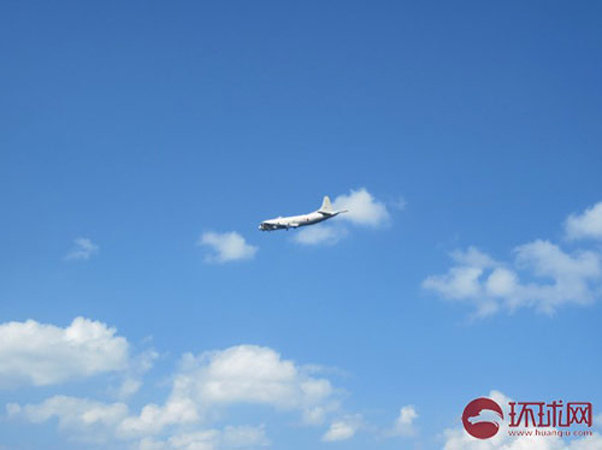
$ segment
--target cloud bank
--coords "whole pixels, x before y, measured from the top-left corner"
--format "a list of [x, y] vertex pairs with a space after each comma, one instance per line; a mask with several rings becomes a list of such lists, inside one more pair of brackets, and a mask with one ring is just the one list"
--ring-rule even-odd
[[[148, 403], [134, 407], [123, 401], [107, 401], [67, 395], [53, 395], [37, 403], [7, 403], [6, 408], [7, 419], [38, 424], [56, 421], [60, 433], [87, 448], [125, 448], [173, 450], [177, 449], [198, 450], [256, 449], [270, 446], [265, 424], [223, 424], [232, 410], [241, 406], [271, 409], [274, 413], [297, 416], [301, 425], [326, 427], [320, 439], [327, 444], [353, 439], [360, 431], [370, 431], [383, 438], [402, 437], [415, 437], [418, 414], [414, 405], [403, 406], [391, 428], [379, 429], [365, 423], [362, 415], [345, 412], [341, 405], [343, 392], [322, 375], [319, 366], [299, 364], [282, 356], [270, 347], [251, 345], [237, 345], [228, 348], [196, 354], [187, 353], [182, 356], [176, 369], [170, 377], [169, 391], [163, 403]], [[136, 359], [128, 356], [128, 342], [105, 324], [80, 317], [73, 320], [70, 326], [63, 328], [31, 321], [0, 324], [1, 359], [12, 371], [7, 379], [22, 378], [38, 387], [82, 376], [93, 376], [101, 372], [124, 371]], [[525, 448], [540, 450], [588, 450], [602, 447], [602, 437], [597, 433], [585, 438], [566, 441], [558, 437], [509, 437], [504, 426], [494, 438], [484, 441], [471, 438], [461, 427], [446, 429], [440, 436], [444, 450], [520, 450]], [[461, 263], [484, 266], [497, 264], [489, 257], [474, 250], [456, 256]], [[503, 406], [507, 405], [509, 398], [493, 390], [489, 396]], [[154, 358], [143, 353], [139, 365], [145, 367]], [[88, 353], [99, 359], [97, 365], [90, 365]], [[595, 420], [598, 427], [601, 421], [598, 415]], [[5, 367], [3, 377], [9, 372]]]
[[[187, 353], [182, 356], [177, 368], [171, 376], [169, 392], [164, 401], [159, 403], [149, 402], [133, 409], [125, 400], [110, 401], [58, 394], [36, 403], [8, 403], [5, 408], [9, 419], [39, 424], [56, 420], [59, 430], [70, 439], [85, 444], [108, 447], [131, 447], [143, 449], [207, 449], [258, 448], [270, 445], [263, 424], [215, 426], [234, 408], [244, 405], [272, 409], [275, 413], [297, 416], [299, 423], [308, 426], [321, 426], [330, 421], [333, 439], [342, 439], [339, 423], [355, 423], [339, 409], [343, 391], [334, 387], [331, 381], [320, 375], [316, 365], [302, 366], [284, 358], [272, 348], [252, 345], [237, 345], [225, 349], [197, 354]], [[40, 386], [117, 371], [123, 374], [136, 374], [147, 370], [156, 356], [155, 352], [146, 352], [132, 359], [127, 340], [102, 323], [79, 317], [68, 327], [62, 328], [33, 321], [0, 324], [0, 358], [3, 362], [0, 376], [5, 388], [10, 388], [9, 382]], [[135, 380], [131, 394], [137, 391], [139, 383]]]

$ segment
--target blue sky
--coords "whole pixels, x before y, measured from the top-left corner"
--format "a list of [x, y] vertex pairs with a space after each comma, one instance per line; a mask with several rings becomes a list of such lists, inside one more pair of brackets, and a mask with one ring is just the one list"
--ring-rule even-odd
[[[594, 2], [406, 2], [302, 2], [168, 2], [89, 3], [4, 2], [0, 8], [1, 87], [0, 128], [0, 243], [0, 328], [4, 340], [0, 370], [0, 444], [7, 448], [232, 448], [241, 439], [251, 447], [289, 449], [443, 448], [467, 401], [495, 390], [517, 399], [580, 399], [602, 406], [601, 256], [602, 202], [602, 59], [601, 5]], [[256, 227], [263, 218], [314, 211], [325, 194], [344, 203], [364, 193], [356, 211], [380, 214], [374, 224], [356, 216], [334, 219], [326, 229], [328, 239], [310, 246], [295, 241], [300, 231], [261, 233]], [[213, 398], [205, 391], [220, 363], [235, 365], [259, 360], [284, 390], [257, 399], [257, 386]], [[212, 249], [198, 241], [206, 233], [236, 232], [252, 250], [238, 261], [207, 261]], [[162, 418], [182, 376], [204, 394], [192, 401], [199, 418]], [[150, 403], [161, 409], [149, 430], [124, 432]], [[108, 418], [83, 425], [76, 408], [103, 410]], [[411, 407], [418, 416], [395, 428], [402, 407]], [[241, 380], [260, 370], [252, 364], [242, 368]], [[344, 439], [324, 441], [333, 426]], [[302, 390], [307, 384], [324, 388], [313, 396]], [[135, 386], [129, 394], [119, 392], [126, 381]], [[306, 417], [317, 408], [324, 414], [312, 421]], [[182, 435], [199, 441], [186, 447]]]

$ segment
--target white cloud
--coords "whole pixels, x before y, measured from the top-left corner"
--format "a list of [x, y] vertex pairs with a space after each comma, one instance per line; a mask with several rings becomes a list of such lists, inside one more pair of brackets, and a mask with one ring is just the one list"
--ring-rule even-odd
[[153, 365], [155, 361], [159, 356], [157, 352], [151, 349], [143, 352], [130, 359], [130, 362], [128, 368], [125, 372], [120, 385], [117, 389], [113, 388], [108, 390], [119, 399], [126, 399], [136, 393], [142, 385], [142, 377]]
[[257, 247], [246, 243], [245, 238], [236, 232], [228, 232], [222, 233], [210, 232], [206, 232], [201, 235], [197, 245], [208, 247], [210, 249], [210, 253], [206, 255], [205, 261], [211, 263], [223, 263], [240, 260], [252, 259], [257, 251]]
[[[333, 202], [333, 208], [337, 210], [348, 210], [348, 212], [339, 215], [325, 224], [314, 225], [296, 230], [293, 240], [301, 245], [332, 245], [349, 235], [349, 230], [343, 225], [346, 223], [354, 225], [375, 228], [388, 224], [390, 220], [390, 214], [385, 204], [377, 199], [363, 187], [357, 190], [350, 190], [349, 194], [338, 195]], [[405, 202], [401, 198], [394, 206], [401, 209], [405, 206]]]
[[73, 240], [74, 246], [65, 257], [66, 260], [88, 260], [94, 255], [98, 253], [99, 249], [98, 245], [94, 244], [89, 238], [80, 237]]
[[158, 431], [166, 425], [177, 423], [191, 423], [200, 421], [210, 409], [221, 408], [236, 404], [254, 404], [271, 406], [279, 410], [295, 410], [309, 414], [316, 408], [321, 407], [329, 411], [336, 402], [334, 389], [327, 379], [311, 377], [300, 367], [288, 360], [283, 360], [278, 353], [269, 348], [250, 345], [240, 345], [221, 351], [204, 353], [198, 356], [187, 354], [182, 358], [181, 366], [174, 379], [170, 396], [164, 406], [146, 405], [139, 416], [130, 417], [123, 422], [121, 428], [126, 433]]
[[327, 431], [321, 439], [325, 442], [330, 442], [346, 440], [353, 437], [361, 426], [362, 422], [361, 416], [357, 415], [349, 415], [333, 422], [332, 423]]
[[164, 441], [155, 440], [151, 438], [144, 438], [140, 444], [140, 450], [174, 450], [178, 449], [189, 450], [209, 450], [243, 448], [257, 448], [269, 446], [270, 443], [265, 433], [265, 427], [261, 426], [227, 426], [223, 430], [211, 429], [177, 434]]
[[571, 214], [567, 219], [565, 223], [565, 230], [566, 234], [569, 239], [581, 239], [585, 238], [602, 239], [602, 202], [598, 202], [598, 203], [586, 210], [581, 214]]
[[328, 414], [334, 411], [338, 408], [338, 403], [333, 403], [326, 406], [317, 406], [308, 408], [303, 411], [302, 419], [304, 424], [309, 425], [319, 425], [323, 424]]
[[[185, 354], [176, 373], [172, 377], [171, 391], [163, 405], [151, 403], [144, 405], [138, 414], [131, 413], [124, 402], [106, 403], [68, 396], [54, 396], [38, 404], [19, 405], [15, 403], [7, 405], [8, 417], [40, 423], [57, 417], [60, 429], [76, 440], [103, 442], [108, 441], [136, 443], [142, 448], [178, 449], [263, 447], [268, 444], [264, 427], [241, 426], [235, 427], [227, 426], [222, 429], [206, 428], [207, 423], [221, 417], [230, 406], [246, 404], [269, 406], [277, 411], [298, 412], [306, 424], [318, 424], [337, 411], [339, 394], [327, 379], [315, 375], [315, 365], [308, 369], [282, 357], [271, 348], [249, 345], [240, 345], [223, 350], [203, 353], [199, 355]], [[352, 424], [351, 416], [345, 420]]]
[[132, 396], [134, 394], [139, 391], [139, 390], [142, 385], [142, 381], [136, 378], [130, 377], [126, 377], [122, 382], [119, 387], [115, 393], [118, 398], [125, 399]]
[[[124, 400], [139, 390], [142, 374], [150, 368], [158, 354], [151, 349], [131, 358], [126, 338], [115, 336], [116, 330], [101, 323], [78, 317], [68, 327], [62, 328], [33, 321], [0, 324], [0, 356], [3, 378], [27, 379], [30, 384], [41, 385], [118, 370], [123, 378], [120, 388], [112, 390], [122, 400], [109, 402], [64, 395], [54, 395], [38, 403], [23, 404], [9, 403], [6, 407], [9, 418], [37, 424], [56, 420], [60, 431], [72, 440], [105, 446], [147, 449], [207, 449], [256, 448], [269, 445], [264, 426], [213, 426], [236, 407], [243, 405], [269, 407], [277, 412], [298, 415], [301, 424], [315, 426], [330, 422], [329, 428], [322, 437], [323, 441], [338, 441], [351, 438], [364, 426], [360, 414], [341, 415], [340, 404], [343, 392], [335, 388], [322, 374], [335, 371], [318, 365], [300, 365], [283, 357], [271, 348], [252, 345], [240, 345], [196, 355], [189, 353], [183, 355], [177, 369], [170, 377], [170, 390], [163, 403], [147, 403], [133, 411]], [[413, 434], [413, 422], [417, 415], [412, 406], [402, 408], [395, 427], [396, 434]]]
[[451, 256], [454, 261], [460, 265], [464, 266], [484, 268], [490, 268], [499, 266], [499, 263], [492, 258], [475, 247], [471, 246], [465, 251], [457, 250], [451, 253]]
[[[23, 419], [33, 423], [43, 423], [56, 417], [60, 431], [68, 434], [73, 439], [80, 442], [103, 444], [114, 442], [116, 438], [128, 441], [128, 436], [120, 433], [120, 425], [128, 416], [128, 405], [118, 402], [109, 404], [80, 398], [64, 396], [54, 396], [40, 403], [21, 406], [17, 404], [7, 404], [7, 412], [10, 419]], [[269, 445], [264, 426], [227, 426], [222, 429], [203, 429], [195, 431], [181, 432], [174, 432], [165, 440], [157, 440], [145, 435], [138, 442], [138, 449], [162, 449], [167, 450], [178, 449], [195, 450], [204, 449], [208, 450], [259, 447], [264, 447]]]
[[265, 427], [263, 426], [258, 427], [248, 426], [237, 426], [239, 427], [228, 426], [223, 430], [221, 439], [225, 447], [229, 447], [236, 448], [248, 446], [268, 446], [270, 443], [265, 434]]
[[390, 215], [384, 203], [377, 200], [363, 187], [358, 190], [351, 190], [348, 195], [341, 195], [337, 196], [333, 203], [334, 209], [347, 209], [350, 211], [339, 216], [343, 220], [348, 221], [357, 225], [376, 227], [389, 223]]
[[282, 359], [280, 355], [270, 348], [250, 345], [241, 345], [221, 351], [206, 353], [196, 357], [190, 354], [185, 355], [180, 381], [193, 382], [197, 391], [204, 400], [215, 404], [244, 403], [263, 403], [286, 409], [299, 408], [319, 402], [332, 394], [332, 387], [327, 380], [305, 376], [292, 361]]
[[0, 325], [0, 386], [9, 386], [25, 384], [32, 384], [37, 386], [48, 385], [65, 381], [73, 378], [90, 376], [109, 371], [122, 371], [128, 368], [129, 352], [129, 345], [126, 339], [115, 335], [117, 331], [103, 323], [77, 316], [67, 328], [39, 323], [33, 320], [22, 322], [7, 322]]
[[[530, 307], [547, 314], [553, 314], [561, 306], [570, 304], [579, 305], [586, 305], [593, 302], [602, 295], [602, 255], [597, 249], [582, 249], [569, 252], [563, 250], [557, 245], [545, 240], [536, 240], [525, 244], [517, 246], [513, 251], [514, 259], [508, 262], [501, 262], [473, 247], [469, 247], [466, 251], [454, 251], [451, 256], [455, 263], [445, 274], [428, 276], [422, 283], [423, 288], [436, 292], [444, 298], [471, 304], [476, 308], [475, 316], [486, 316], [503, 309], [511, 312], [522, 307]], [[587, 216], [591, 210], [587, 211], [584, 215], [573, 219], [569, 218], [568, 223], [580, 223], [582, 217]]]
[[430, 276], [423, 283], [423, 287], [437, 291], [447, 298], [455, 299], [474, 298], [478, 298], [481, 293], [481, 286], [479, 280], [483, 272], [483, 268], [467, 266], [459, 266], [457, 267], [452, 267], [446, 275]]
[[398, 436], [412, 436], [416, 434], [416, 429], [414, 423], [414, 421], [418, 418], [418, 414], [415, 409], [413, 405], [408, 405], [401, 408], [399, 416], [396, 420], [392, 430], [390, 434]]
[[[472, 303], [477, 309], [477, 315], [484, 316], [497, 311], [499, 306], [497, 299], [485, 295], [485, 289], [484, 285], [488, 281], [483, 281], [482, 277], [486, 269], [493, 267], [497, 264], [487, 255], [472, 247], [465, 252], [456, 251], [451, 254], [452, 259], [456, 262], [456, 266], [451, 267], [446, 274], [429, 276], [422, 283], [423, 288], [434, 291], [443, 297], [447, 299]], [[499, 273], [493, 277], [493, 286], [497, 280]]]
[[181, 425], [198, 423], [202, 420], [199, 415], [197, 406], [193, 400], [182, 398], [170, 398], [163, 407], [153, 403], [145, 405], [138, 416], [130, 416], [124, 419], [119, 425], [117, 434], [128, 437], [133, 437], [149, 435], [160, 433], [167, 426], [177, 424]]
[[38, 404], [26, 405], [22, 407], [17, 404], [7, 404], [7, 411], [10, 418], [21, 418], [34, 423], [41, 423], [54, 418], [58, 419], [59, 429], [72, 433], [77, 440], [100, 442], [111, 439], [111, 430], [115, 427], [127, 416], [128, 408], [123, 402], [109, 404], [80, 398], [64, 396], [54, 396]]
[[118, 431], [120, 435], [129, 437], [144, 436], [159, 433], [166, 427], [174, 425], [190, 425], [199, 424], [216, 413], [232, 405], [243, 404], [266, 405], [281, 411], [299, 411], [305, 423], [321, 423], [325, 416], [338, 408], [337, 392], [328, 380], [312, 376], [302, 367], [298, 366], [291, 361], [282, 359], [280, 355], [270, 348], [250, 345], [240, 345], [220, 351], [209, 352], [196, 356], [187, 353], [183, 357], [179, 369], [173, 378], [171, 392], [164, 405], [146, 404], [138, 415], [130, 415], [119, 424]]
[[298, 230], [295, 234], [294, 239], [297, 243], [308, 245], [313, 245], [326, 244], [331, 245], [335, 244], [348, 234], [346, 228], [339, 226], [333, 226], [318, 224]]
[[[475, 316], [487, 316], [504, 309], [510, 312], [522, 307], [530, 307], [547, 314], [554, 314], [560, 306], [571, 304], [578, 305], [588, 305], [602, 296], [602, 254], [596, 249], [583, 249], [567, 252], [555, 244], [545, 240], [536, 240], [516, 247], [513, 251], [514, 260], [502, 263], [473, 247], [469, 247], [466, 251], [454, 251], [451, 256], [455, 263], [445, 274], [428, 276], [421, 285], [447, 299], [465, 302], [473, 305], [476, 309]], [[602, 237], [602, 201], [580, 215], [571, 215], [565, 223], [567, 237], [574, 239], [586, 237]]]
[[[443, 436], [445, 440], [443, 450], [450, 450], [597, 450], [602, 449], [602, 436], [596, 432], [591, 436], [565, 441], [559, 436], [525, 436], [517, 437], [509, 435], [507, 421], [503, 420], [498, 432], [494, 437], [484, 440], [473, 438], [461, 427], [445, 430]], [[504, 412], [504, 417], [508, 418], [508, 403], [510, 399], [498, 391], [492, 391], [489, 396], [501, 406]], [[546, 431], [551, 431], [555, 428], [547, 428]]]

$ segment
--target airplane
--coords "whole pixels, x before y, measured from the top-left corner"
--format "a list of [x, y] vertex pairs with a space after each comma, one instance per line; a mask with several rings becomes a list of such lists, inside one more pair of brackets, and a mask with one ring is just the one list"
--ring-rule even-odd
[[348, 212], [348, 210], [334, 210], [328, 196], [324, 196], [321, 208], [308, 214], [285, 217], [278, 217], [273, 219], [262, 221], [258, 228], [260, 231], [272, 231], [282, 229], [296, 228], [309, 225], [315, 224], [334, 217], [339, 214]]

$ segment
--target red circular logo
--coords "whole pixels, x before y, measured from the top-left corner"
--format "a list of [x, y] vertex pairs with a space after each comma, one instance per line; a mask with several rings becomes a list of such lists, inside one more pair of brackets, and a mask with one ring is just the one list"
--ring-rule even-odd
[[481, 397], [471, 401], [465, 408], [462, 416], [462, 420], [465, 430], [473, 437], [481, 439], [487, 439], [496, 435], [499, 430], [500, 423], [503, 419], [503, 412], [500, 406], [494, 401], [488, 398]]

